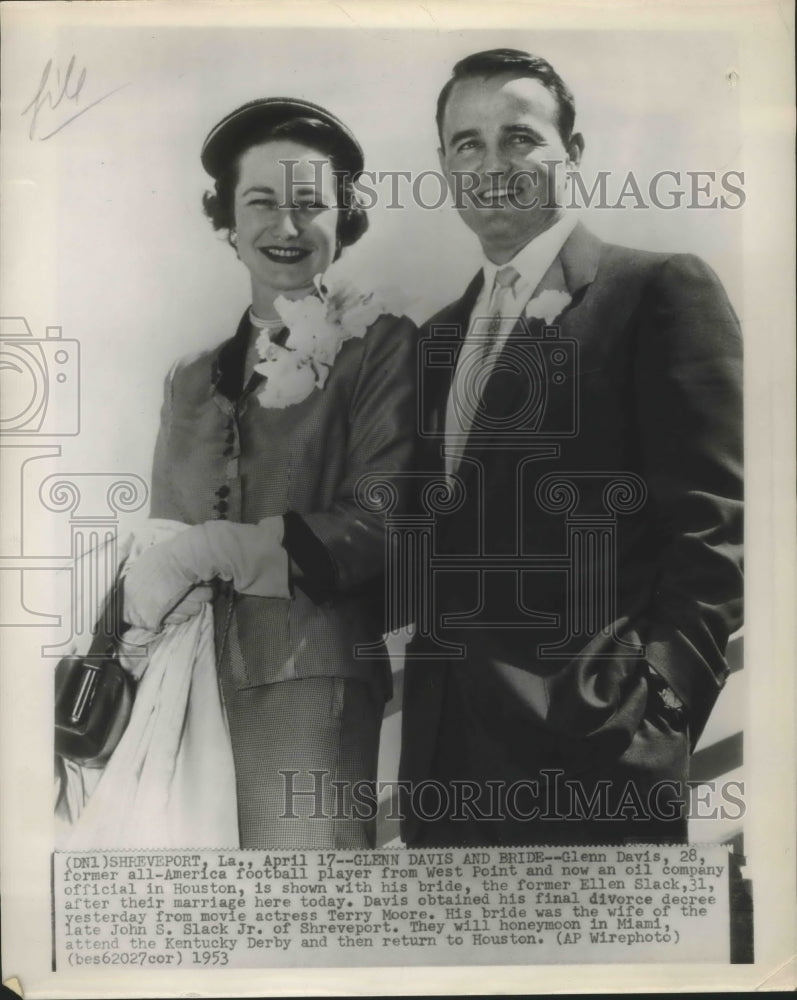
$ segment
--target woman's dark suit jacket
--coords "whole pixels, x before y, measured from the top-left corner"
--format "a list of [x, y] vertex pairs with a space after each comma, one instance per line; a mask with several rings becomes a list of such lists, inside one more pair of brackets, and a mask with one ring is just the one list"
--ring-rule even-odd
[[153, 467], [151, 515], [194, 524], [217, 518], [252, 524], [272, 515], [285, 515], [285, 544], [291, 559], [292, 599], [226, 594], [216, 601], [217, 642], [228, 646], [236, 689], [313, 676], [380, 679], [389, 692], [389, 660], [354, 656], [355, 645], [380, 643], [385, 628], [382, 597], [385, 553], [384, 512], [364, 509], [354, 491], [364, 475], [398, 480], [411, 461], [415, 422], [414, 326], [409, 319], [381, 316], [363, 338], [345, 341], [323, 389], [314, 389], [305, 400], [282, 409], [265, 409], [256, 398], [258, 374], [245, 390], [242, 381], [249, 326], [245, 315], [234, 337], [216, 348], [178, 362], [168, 374]]

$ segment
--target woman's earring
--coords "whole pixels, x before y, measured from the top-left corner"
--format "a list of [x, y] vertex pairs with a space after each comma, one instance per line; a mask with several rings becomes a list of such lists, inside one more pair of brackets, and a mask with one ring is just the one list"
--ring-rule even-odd
[[234, 230], [230, 230], [230, 234], [229, 236], [230, 242], [233, 246], [237, 246], [238, 236], [236, 230], [232, 229]]

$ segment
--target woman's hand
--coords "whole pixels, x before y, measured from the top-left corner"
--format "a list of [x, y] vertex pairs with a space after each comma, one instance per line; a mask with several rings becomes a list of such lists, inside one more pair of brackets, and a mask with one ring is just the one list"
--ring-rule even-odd
[[186, 564], [184, 556], [188, 550], [185, 544], [176, 547], [174, 543], [185, 538], [194, 529], [187, 529], [175, 538], [152, 546], [144, 550], [133, 563], [126, 566], [124, 574], [124, 602], [123, 619], [130, 624], [156, 633], [164, 623], [178, 623], [198, 612], [203, 594], [208, 600], [212, 598], [211, 587], [198, 586], [202, 581]]
[[182, 621], [199, 610], [198, 605], [213, 597], [210, 588], [196, 586], [217, 579], [232, 580], [237, 592], [265, 597], [290, 597], [288, 582], [288, 556], [282, 545], [283, 523], [281, 517], [269, 517], [254, 526], [223, 521], [210, 521], [188, 528], [169, 540], [145, 550], [124, 574], [124, 619], [131, 624], [157, 632], [165, 622]]
[[214, 597], [214, 590], [211, 586], [197, 585], [189, 591], [176, 607], [165, 616], [163, 620], [164, 626], [179, 624], [188, 620], [200, 612], [205, 604], [211, 602]]

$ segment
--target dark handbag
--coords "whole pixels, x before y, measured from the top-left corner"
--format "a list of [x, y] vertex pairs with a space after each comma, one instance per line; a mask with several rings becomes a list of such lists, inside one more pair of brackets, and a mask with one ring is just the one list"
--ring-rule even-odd
[[118, 744], [130, 718], [134, 697], [134, 681], [128, 672], [124, 670], [117, 656], [117, 643], [126, 626], [121, 620], [121, 608], [123, 583], [120, 573], [104, 604], [93, 641], [86, 656], [68, 656], [60, 659], [55, 672], [55, 753], [86, 767], [100, 767], [104, 765]]

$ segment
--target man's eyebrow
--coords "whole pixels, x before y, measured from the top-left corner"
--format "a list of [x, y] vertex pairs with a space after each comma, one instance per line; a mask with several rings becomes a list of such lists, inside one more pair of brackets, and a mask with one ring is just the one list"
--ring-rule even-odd
[[519, 133], [527, 135], [542, 143], [543, 137], [537, 130], [530, 126], [520, 123], [516, 123], [502, 127], [502, 131], [506, 133]]
[[469, 129], [463, 130], [454, 133], [449, 140], [449, 144], [454, 144], [464, 139], [475, 137], [479, 134], [477, 129]]

